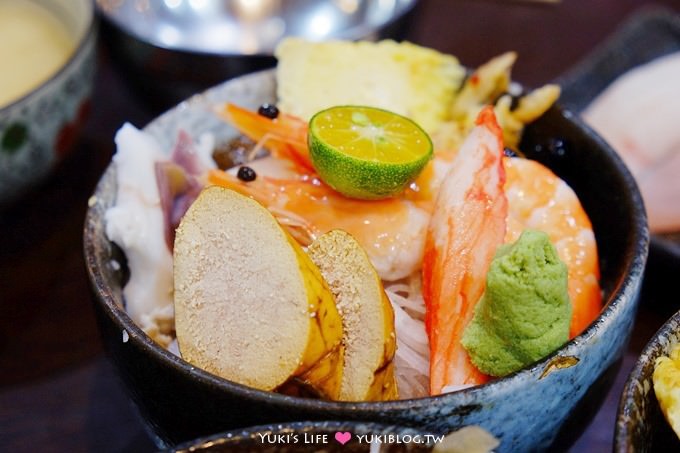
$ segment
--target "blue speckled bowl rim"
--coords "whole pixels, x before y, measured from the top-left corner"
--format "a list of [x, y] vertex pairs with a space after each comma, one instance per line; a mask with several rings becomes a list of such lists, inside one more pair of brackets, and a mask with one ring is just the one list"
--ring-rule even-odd
[[[632, 299], [639, 285], [647, 257], [649, 237], [644, 206], [635, 181], [622, 161], [609, 145], [570, 111], [562, 111], [565, 119], [575, 124], [592, 137], [611, 161], [612, 167], [624, 179], [637, 222], [629, 227], [633, 229], [632, 254], [625, 267], [625, 274], [617, 287], [613, 289], [600, 316], [584, 331], [561, 348], [542, 360], [513, 374], [482, 385], [446, 394], [419, 398], [377, 402], [343, 402], [308, 399], [259, 390], [226, 380], [194, 366], [156, 344], [129, 316], [115, 301], [102, 276], [102, 271], [96, 266], [97, 260], [92, 254], [95, 248], [87, 232], [87, 225], [91, 223], [92, 209], [88, 210], [85, 226], [84, 246], [89, 277], [100, 303], [104, 304], [105, 310], [121, 330], [125, 330], [129, 336], [129, 340], [137, 343], [150, 355], [181, 373], [190, 373], [194, 379], [206, 385], [240, 395], [248, 399], [266, 404], [291, 405], [302, 409], [355, 410], [374, 412], [426, 409], [435, 401], [455, 403], [463, 392], [472, 399], [478, 394], [488, 392], [495, 387], [522, 381], [546, 367], [555, 356], [562, 355], [578, 356], [578, 345], [602, 334], [601, 327], [610, 316], [617, 311], [619, 304], [634, 303]], [[184, 104], [218, 89], [223, 85], [218, 86], [193, 97], [157, 118], [148, 127], [176, 110], [186, 108]], [[261, 77], [267, 73], [274, 74], [272, 69], [246, 75], [242, 77]], [[112, 171], [111, 164], [102, 178], [106, 178]]]
[[82, 53], [88, 42], [96, 36], [98, 27], [98, 22], [95, 13], [94, 5], [90, 0], [85, 3], [90, 5], [88, 24], [85, 31], [80, 38], [77, 45], [69, 58], [64, 62], [60, 68], [47, 79], [43, 81], [40, 85], [19, 98], [4, 106], [0, 107], [0, 118], [5, 110], [9, 110], [22, 103], [34, 97], [41, 96], [43, 91], [45, 91], [50, 84], [61, 76], [78, 56]]

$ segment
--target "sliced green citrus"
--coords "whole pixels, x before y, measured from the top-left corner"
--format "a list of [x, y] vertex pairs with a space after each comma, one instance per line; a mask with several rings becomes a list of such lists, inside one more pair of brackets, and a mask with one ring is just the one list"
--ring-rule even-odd
[[428, 135], [412, 120], [392, 112], [372, 107], [358, 106], [338, 106], [321, 111], [312, 117], [309, 124], [308, 140], [312, 162], [321, 179], [337, 191], [349, 197], [365, 199], [378, 199], [393, 196], [401, 192], [422, 170], [432, 155], [432, 143]]

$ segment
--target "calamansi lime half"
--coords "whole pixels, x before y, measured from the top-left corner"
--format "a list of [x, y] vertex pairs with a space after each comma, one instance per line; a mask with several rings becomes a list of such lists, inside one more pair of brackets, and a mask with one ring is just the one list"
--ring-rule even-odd
[[378, 199], [393, 196], [401, 192], [422, 170], [432, 155], [432, 143], [428, 135], [413, 121], [396, 113], [372, 107], [358, 106], [338, 106], [321, 111], [310, 119], [308, 139], [312, 162], [321, 179], [337, 191], [349, 197], [364, 199]]

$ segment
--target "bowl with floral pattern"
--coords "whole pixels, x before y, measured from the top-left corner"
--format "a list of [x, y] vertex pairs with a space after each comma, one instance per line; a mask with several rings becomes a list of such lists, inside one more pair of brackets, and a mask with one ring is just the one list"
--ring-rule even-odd
[[[30, 188], [46, 178], [55, 167], [70, 151], [78, 136], [88, 112], [95, 64], [97, 25], [92, 2], [88, 0], [32, 0], [28, 2], [11, 3], [2, 6], [5, 17], [14, 21], [15, 27], [9, 21], [5, 30], [9, 42], [8, 55], [15, 64], [2, 67], [5, 75], [0, 93], [0, 204], [8, 204], [22, 195]], [[26, 30], [18, 33], [12, 28]], [[44, 72], [36, 75], [37, 69]], [[61, 51], [61, 57], [54, 56]]]

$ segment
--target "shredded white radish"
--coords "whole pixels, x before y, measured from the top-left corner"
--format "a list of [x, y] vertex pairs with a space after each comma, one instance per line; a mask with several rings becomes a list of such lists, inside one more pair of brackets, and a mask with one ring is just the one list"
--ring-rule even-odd
[[[395, 327], [400, 326], [397, 330], [397, 340], [407, 345], [416, 352], [425, 357], [429, 356], [428, 339], [425, 330], [424, 322], [420, 320], [412, 318], [407, 312], [397, 305], [394, 307], [395, 317]], [[388, 292], [388, 296], [391, 300], [395, 296]]]
[[391, 301], [395, 316], [395, 328], [397, 340], [397, 349], [394, 361], [395, 365], [395, 375], [401, 398], [412, 398], [425, 396], [429, 395], [429, 345], [424, 323], [425, 308], [420, 289], [420, 276], [416, 274], [407, 280], [385, 285], [386, 293]]

